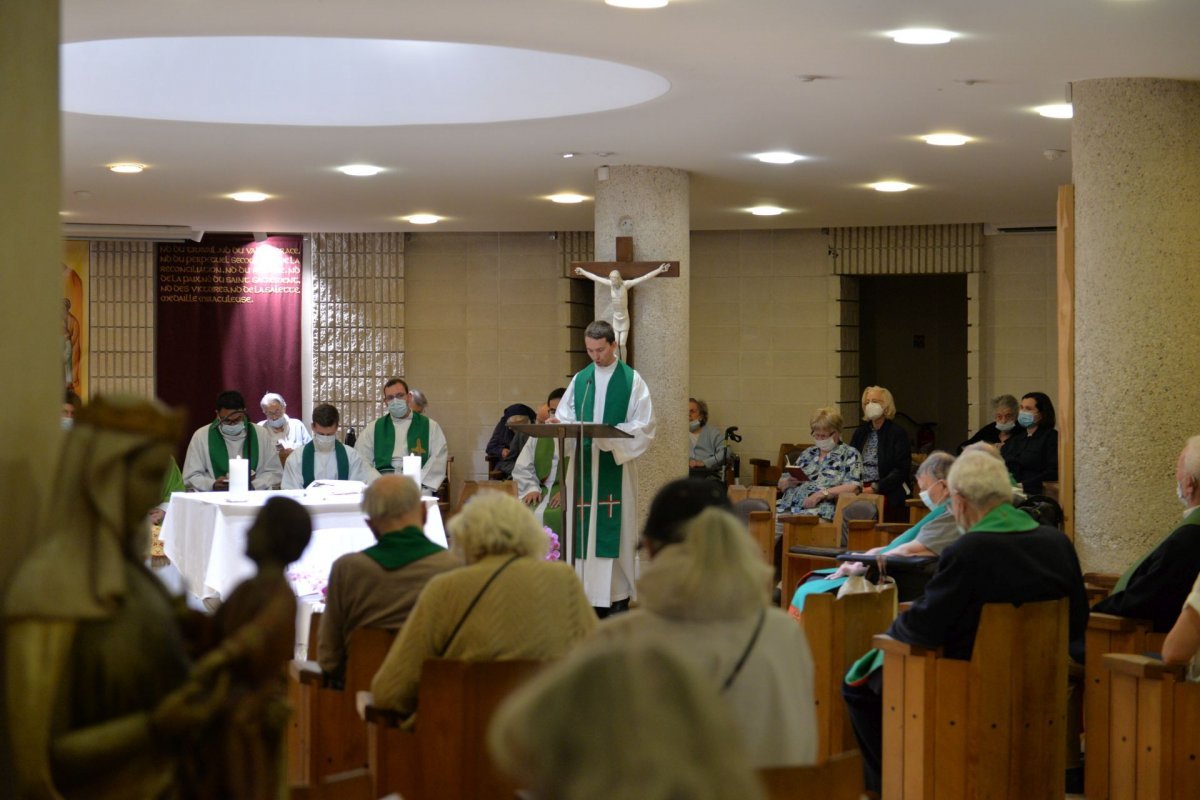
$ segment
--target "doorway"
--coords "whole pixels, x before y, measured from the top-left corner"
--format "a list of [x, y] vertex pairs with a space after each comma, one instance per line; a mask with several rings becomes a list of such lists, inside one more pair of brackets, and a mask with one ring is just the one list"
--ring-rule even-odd
[[966, 437], [968, 425], [967, 366], [967, 283], [965, 274], [941, 275], [860, 277], [859, 295], [860, 373], [862, 386], [879, 385], [888, 388], [896, 398], [897, 420], [919, 446], [917, 432], [924, 423], [933, 423], [933, 449], [953, 451]]

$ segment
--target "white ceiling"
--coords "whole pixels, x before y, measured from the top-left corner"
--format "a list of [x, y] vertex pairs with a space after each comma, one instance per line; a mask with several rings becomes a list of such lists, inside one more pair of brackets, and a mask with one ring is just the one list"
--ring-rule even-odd
[[[903, 3], [892, 0], [674, 0], [665, 10], [633, 11], [610, 8], [598, 0], [338, 0], [63, 0], [63, 43], [148, 37], [235, 36], [350, 37], [487, 44], [602, 59], [657, 74], [670, 83], [667, 93], [626, 108], [523, 121], [348, 127], [330, 112], [321, 126], [198, 123], [64, 113], [63, 206], [67, 222], [181, 224], [208, 231], [384, 231], [417, 229], [398, 217], [424, 211], [447, 217], [431, 230], [568, 230], [592, 228], [592, 205], [560, 206], [543, 199], [553, 192], [592, 193], [593, 169], [602, 164], [643, 164], [684, 168], [692, 173], [691, 227], [709, 229], [939, 223], [1052, 224], [1056, 186], [1070, 182], [1070, 156], [1047, 161], [1043, 150], [1070, 150], [1070, 122], [1040, 118], [1030, 107], [1064, 101], [1070, 81], [1109, 77], [1200, 78], [1200, 2], [1196, 0], [943, 0]], [[213, 94], [273, 95], [262, 71], [248, 68], [211, 70]], [[948, 46], [920, 47], [894, 45], [883, 32], [913, 26], [946, 28], [962, 35]], [[370, 73], [358, 81], [368, 104], [420, 103], [403, 89]], [[296, 73], [317, 74], [348, 67], [345, 59], [322, 60], [296, 46]], [[938, 131], [962, 132], [978, 140], [960, 148], [928, 147], [915, 137]], [[748, 156], [766, 150], [792, 150], [810, 159], [787, 167], [760, 164]], [[373, 178], [347, 178], [332, 168], [360, 161], [384, 166], [388, 171]], [[903, 179], [919, 187], [903, 195], [884, 195], [862, 187], [881, 179]], [[115, 175], [103, 167], [113, 161], [138, 161], [151, 167], [139, 176]], [[253, 188], [273, 197], [256, 205], [236, 203], [223, 195]], [[790, 212], [774, 218], [751, 217], [742, 209], [757, 204], [781, 205]], [[552, 91], [540, 83], [514, 87], [523, 103]], [[160, 65], [168, 73], [183, 49], [171, 49]], [[584, 155], [564, 161], [564, 150]]]

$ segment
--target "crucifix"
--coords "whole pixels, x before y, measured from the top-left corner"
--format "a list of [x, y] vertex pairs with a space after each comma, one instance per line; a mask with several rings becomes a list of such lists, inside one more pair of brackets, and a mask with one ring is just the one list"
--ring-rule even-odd
[[664, 262], [660, 261], [640, 262], [634, 261], [633, 238], [626, 236], [616, 237], [616, 260], [612, 262], [573, 262], [574, 274], [609, 288], [613, 312], [613, 327], [616, 334], [620, 357], [627, 360], [626, 346], [631, 326], [629, 308], [628, 289], [656, 277], [679, 277], [680, 266], [678, 261]]

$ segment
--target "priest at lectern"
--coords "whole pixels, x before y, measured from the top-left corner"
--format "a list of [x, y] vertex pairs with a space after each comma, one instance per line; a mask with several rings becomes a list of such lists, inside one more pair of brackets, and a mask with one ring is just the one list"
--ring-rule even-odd
[[633, 438], [584, 438], [580, 456], [582, 480], [576, 493], [577, 465], [570, 464], [567, 474], [567, 493], [578, 501], [573, 517], [575, 565], [589, 600], [601, 617], [628, 609], [630, 599], [635, 596], [635, 557], [638, 534], [637, 483], [636, 459], [644, 453], [654, 438], [655, 422], [649, 390], [641, 375], [616, 357], [616, 336], [613, 328], [607, 321], [594, 321], [585, 330], [585, 348], [592, 363], [574, 376], [551, 422], [573, 423], [592, 422], [612, 425]]

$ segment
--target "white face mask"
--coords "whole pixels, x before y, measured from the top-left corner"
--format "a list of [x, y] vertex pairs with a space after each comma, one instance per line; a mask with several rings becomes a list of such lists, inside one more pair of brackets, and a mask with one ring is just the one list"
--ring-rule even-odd
[[1181, 483], [1177, 483], [1177, 496], [1182, 505], [1188, 506], [1188, 500]]
[[689, 420], [689, 431], [694, 432], [700, 429], [701, 425], [700, 420]]
[[69, 417], [60, 417], [60, 424], [62, 431], [69, 431], [73, 426], [73, 418]]
[[268, 426], [275, 429], [279, 429], [283, 427], [286, 423], [286, 418], [282, 416], [277, 419], [271, 419], [267, 421]]
[[238, 440], [244, 438], [245, 434], [245, 427], [244, 423], [229, 424], [223, 423], [220, 426], [220, 431], [225, 438], [233, 440]]
[[402, 398], [390, 400], [388, 406], [389, 412], [394, 419], [405, 419], [411, 414], [411, 410], [407, 404], [406, 400]]
[[829, 452], [835, 445], [834, 437], [831, 436], [823, 439], [814, 438], [814, 442], [819, 449], [823, 452]]
[[323, 434], [314, 432], [313, 439], [315, 449], [322, 452], [327, 452], [333, 449], [336, 441], [336, 434]]
[[1010, 421], [1005, 423], [997, 422], [996, 421], [995, 425], [998, 431], [1005, 432], [1011, 431], [1015, 426], [1015, 422]]
[[883, 408], [881, 404], [871, 401], [873, 402], [868, 402], [864, 408], [864, 415], [868, 421], [874, 421], [883, 416]]
[[920, 499], [929, 510], [933, 510], [936, 506], [928, 490], [921, 490], [919, 494]]

